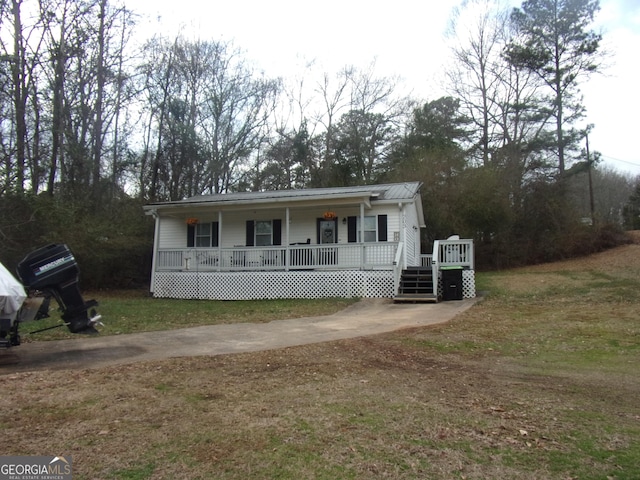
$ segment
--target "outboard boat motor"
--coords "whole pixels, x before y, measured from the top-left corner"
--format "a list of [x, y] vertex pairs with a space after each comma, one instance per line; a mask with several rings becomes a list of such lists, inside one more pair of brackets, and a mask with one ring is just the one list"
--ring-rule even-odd
[[78, 288], [79, 270], [77, 262], [66, 244], [51, 244], [29, 253], [17, 266], [17, 273], [24, 286], [31, 291], [39, 291], [46, 295], [52, 295], [57, 301], [62, 312], [61, 318], [72, 333], [98, 333], [94, 326], [99, 323], [101, 317], [93, 309], [89, 315], [88, 310], [99, 304], [94, 300], [85, 302]]

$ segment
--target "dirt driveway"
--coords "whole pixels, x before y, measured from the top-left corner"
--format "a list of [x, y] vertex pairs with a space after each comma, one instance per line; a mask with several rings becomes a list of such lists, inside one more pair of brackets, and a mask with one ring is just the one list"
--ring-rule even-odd
[[197, 327], [177, 330], [121, 335], [76, 338], [67, 340], [28, 343], [7, 351], [0, 351], [0, 372], [92, 368], [176, 357], [209, 356], [232, 353], [260, 351], [372, 335], [407, 328], [445, 322], [471, 307], [477, 299], [431, 304], [395, 304], [389, 299], [366, 299], [334, 315], [274, 321], [264, 324], [241, 323]]

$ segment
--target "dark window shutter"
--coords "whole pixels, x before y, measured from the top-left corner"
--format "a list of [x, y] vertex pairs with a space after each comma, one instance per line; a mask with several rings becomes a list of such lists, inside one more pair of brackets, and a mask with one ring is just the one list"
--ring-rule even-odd
[[194, 247], [195, 245], [195, 226], [193, 225], [187, 225], [187, 247]]
[[219, 222], [212, 222], [211, 235], [212, 235], [211, 240], [211, 246], [213, 247], [217, 247], [219, 246], [218, 242], [219, 232]]
[[275, 219], [272, 221], [273, 235], [273, 245], [281, 245], [282, 243], [282, 220], [280, 219]]
[[378, 241], [382, 242], [386, 242], [387, 240], [387, 215], [378, 215], [377, 221], [378, 223]]
[[255, 226], [254, 221], [250, 220], [249, 219], [246, 223], [246, 246], [254, 246], [254, 230]]
[[320, 244], [320, 224], [322, 220], [322, 218], [317, 218], [316, 225], [317, 235], [317, 244]]
[[348, 236], [348, 242], [352, 243], [357, 241], [357, 217], [355, 216], [349, 216], [347, 220]]

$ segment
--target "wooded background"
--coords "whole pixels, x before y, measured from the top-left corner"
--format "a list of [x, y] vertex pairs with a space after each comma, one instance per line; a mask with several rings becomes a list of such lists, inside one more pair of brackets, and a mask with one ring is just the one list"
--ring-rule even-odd
[[600, 4], [593, 0], [528, 0], [515, 10], [503, 10], [490, 0], [474, 0], [474, 18], [461, 23], [462, 12], [454, 16], [450, 33], [455, 61], [447, 68], [449, 95], [428, 101], [402, 96], [398, 78], [377, 76], [374, 62], [367, 70], [346, 66], [339, 71], [292, 79], [267, 78], [234, 43], [157, 35], [141, 44], [136, 37], [136, 14], [122, 3], [105, 0], [0, 0], [0, 260], [11, 269], [32, 249], [50, 243], [67, 243], [79, 259], [84, 281], [93, 288], [142, 285], [148, 280], [153, 233], [152, 220], [143, 216], [141, 205], [153, 201], [176, 200], [199, 194], [352, 185], [421, 180], [427, 226], [423, 240], [426, 249], [434, 239], [456, 234], [475, 239], [480, 268], [501, 268], [590, 252], [618, 242], [623, 228], [640, 228], [640, 179], [600, 166], [598, 151], [589, 151], [588, 133], [595, 126], [584, 124], [585, 107], [578, 87], [590, 75], [602, 69], [601, 35], [589, 29]]

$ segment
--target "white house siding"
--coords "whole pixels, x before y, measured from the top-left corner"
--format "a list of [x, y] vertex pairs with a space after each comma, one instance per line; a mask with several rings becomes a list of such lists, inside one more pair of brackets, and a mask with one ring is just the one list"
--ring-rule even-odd
[[[265, 210], [230, 212], [222, 213], [222, 247], [246, 246], [246, 220], [268, 220], [281, 219], [283, 223], [282, 238], [282, 245], [287, 244], [286, 233], [286, 209], [277, 210]], [[187, 248], [187, 230], [186, 219], [190, 216], [197, 217], [200, 223], [218, 221], [217, 212], [207, 214], [185, 214], [185, 218], [171, 217], [161, 217], [158, 248], [168, 249]], [[325, 210], [320, 208], [316, 211], [291, 209], [289, 217], [289, 236], [288, 243], [305, 243], [309, 238], [312, 244], [317, 244], [317, 219], [322, 217]], [[387, 241], [397, 241], [396, 236], [402, 238], [400, 233], [401, 225], [398, 206], [394, 205], [382, 205], [373, 209], [365, 210], [365, 215], [387, 215]], [[347, 232], [347, 225], [342, 224], [342, 219], [351, 216], [360, 216], [359, 207], [349, 208], [333, 209], [338, 215], [338, 243], [348, 243]]]
[[405, 240], [406, 248], [406, 257], [407, 265], [420, 265], [420, 227], [417, 223], [416, 219], [417, 217], [415, 203], [405, 205], [404, 220], [406, 231], [406, 236]]
[[[223, 212], [222, 218], [221, 235], [222, 247], [242, 246], [246, 245], [246, 221], [248, 218], [241, 215], [224, 214]], [[251, 218], [254, 220], [261, 220], [264, 218]]]
[[182, 272], [157, 272], [155, 280], [154, 297], [163, 298], [225, 300], [274, 299], [283, 298], [393, 298], [393, 271], [350, 271], [326, 271], [306, 272], [302, 271], [284, 272], [236, 272], [214, 273]]
[[[387, 237], [388, 241], [400, 241], [393, 236], [400, 231], [399, 210], [397, 204], [389, 205], [378, 205], [371, 209], [365, 209], [364, 214], [366, 216], [387, 215]], [[339, 243], [348, 243], [347, 230], [347, 226], [342, 224], [342, 218], [353, 216], [360, 217], [360, 211], [359, 207], [354, 207], [336, 210], [336, 213], [339, 214], [338, 237]]]
[[[295, 210], [291, 210], [289, 220], [290, 220], [289, 229], [289, 243], [305, 243], [309, 239], [312, 244], [317, 243], [316, 223], [316, 219], [322, 216], [322, 212], [314, 212]], [[282, 220], [283, 220], [282, 242], [284, 245], [287, 241], [286, 234], [285, 215], [283, 214]], [[338, 228], [338, 234], [341, 235], [341, 226], [339, 223]]]
[[187, 236], [186, 224], [184, 219], [162, 217], [161, 218], [159, 229], [159, 243], [158, 241], [159, 248], [186, 248]]

